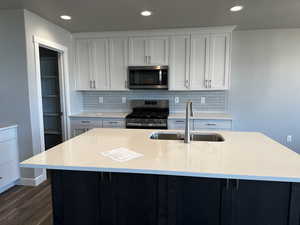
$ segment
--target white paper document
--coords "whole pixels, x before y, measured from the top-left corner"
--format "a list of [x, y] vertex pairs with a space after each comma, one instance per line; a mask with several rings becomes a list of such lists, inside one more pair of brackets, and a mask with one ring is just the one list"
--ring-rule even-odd
[[103, 155], [103, 156], [111, 158], [113, 160], [120, 162], [125, 162], [136, 158], [141, 157], [144, 155], [130, 150], [126, 148], [117, 148], [112, 150], [100, 153]]

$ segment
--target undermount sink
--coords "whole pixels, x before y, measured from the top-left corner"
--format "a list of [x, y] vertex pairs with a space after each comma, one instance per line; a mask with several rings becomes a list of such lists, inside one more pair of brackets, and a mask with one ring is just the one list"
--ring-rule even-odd
[[[214, 133], [191, 133], [191, 141], [196, 141], [215, 142], [223, 142], [224, 140], [224, 139], [220, 134]], [[184, 133], [174, 133], [160, 132], [156, 132], [151, 135], [150, 138], [156, 140], [184, 140]]]

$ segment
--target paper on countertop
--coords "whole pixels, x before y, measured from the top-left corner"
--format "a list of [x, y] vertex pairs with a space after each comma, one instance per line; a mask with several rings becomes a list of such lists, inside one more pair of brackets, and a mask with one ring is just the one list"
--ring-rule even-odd
[[103, 156], [111, 158], [113, 160], [120, 162], [125, 162], [136, 158], [141, 157], [144, 155], [130, 150], [126, 148], [117, 148], [115, 149], [104, 152], [101, 152], [101, 153]]

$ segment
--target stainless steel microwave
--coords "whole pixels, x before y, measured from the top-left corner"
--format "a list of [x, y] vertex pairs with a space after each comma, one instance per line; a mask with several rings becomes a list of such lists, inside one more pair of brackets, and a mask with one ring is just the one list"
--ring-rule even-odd
[[168, 66], [129, 66], [128, 69], [128, 85], [129, 89], [168, 89]]

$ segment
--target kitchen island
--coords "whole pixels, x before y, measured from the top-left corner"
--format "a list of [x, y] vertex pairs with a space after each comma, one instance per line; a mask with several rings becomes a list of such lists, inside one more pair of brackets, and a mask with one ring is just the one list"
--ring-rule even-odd
[[[54, 225], [76, 224], [133, 225], [154, 225], [196, 224], [215, 225], [219, 224], [238, 225], [259, 224], [282, 225], [300, 225], [300, 156], [292, 151], [260, 133], [253, 133], [221, 131], [217, 133], [223, 136], [224, 142], [205, 142], [193, 141], [189, 144], [185, 144], [180, 140], [156, 140], [149, 137], [158, 130], [98, 129], [94, 129], [85, 133], [21, 163], [22, 167], [51, 169], [54, 217]], [[125, 148], [142, 155], [137, 158], [123, 162], [115, 161], [101, 153], [119, 148]]]

